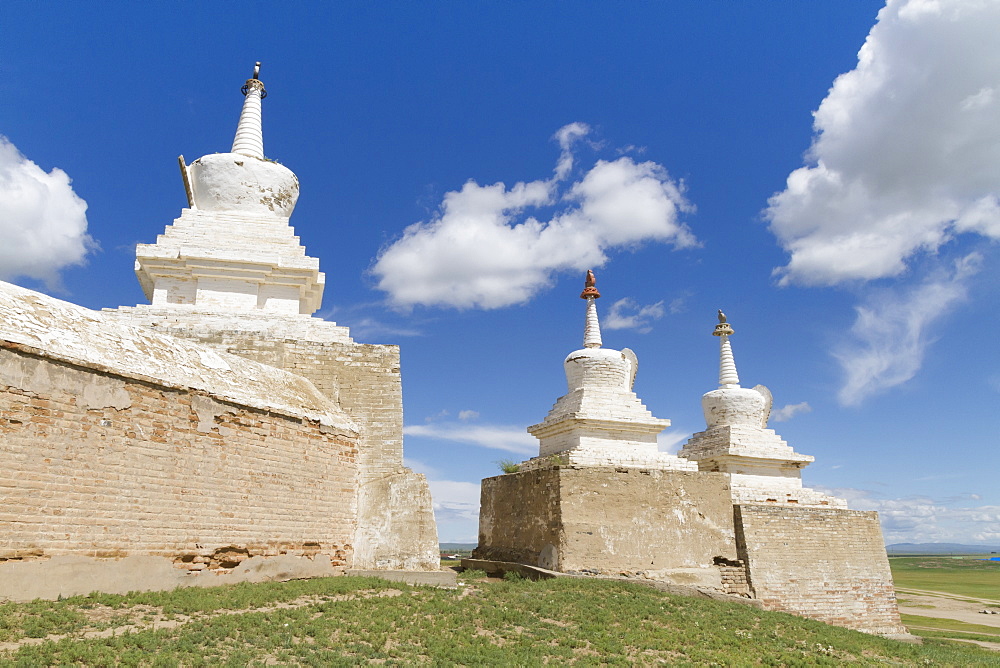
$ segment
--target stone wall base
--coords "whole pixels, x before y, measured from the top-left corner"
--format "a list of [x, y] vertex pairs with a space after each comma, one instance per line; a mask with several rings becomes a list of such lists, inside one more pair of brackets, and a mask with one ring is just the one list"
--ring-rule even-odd
[[899, 639], [909, 637], [900, 621], [890, 572], [876, 513], [785, 505], [733, 505], [728, 474], [721, 473], [556, 466], [483, 479], [482, 486], [479, 545], [466, 565], [511, 562], [563, 573], [597, 576], [622, 576], [686, 586], [756, 599], [764, 609], [787, 612], [851, 629]]
[[27, 601], [38, 598], [52, 600], [62, 597], [89, 594], [96, 591], [114, 594], [124, 594], [134, 591], [160, 591], [183, 587], [208, 587], [245, 582], [265, 582], [342, 575], [345, 568], [332, 566], [329, 556], [319, 554], [312, 557], [296, 557], [284, 555], [271, 557], [250, 557], [227, 573], [202, 572], [196, 573], [175, 567], [173, 559], [160, 556], [131, 556], [118, 559], [100, 559], [73, 555], [55, 556], [49, 559], [33, 561], [12, 561], [0, 563], [0, 600]]
[[480, 559], [522, 563], [562, 572], [638, 576], [688, 586], [705, 586], [723, 590], [721, 565], [738, 562], [728, 480], [724, 474], [639, 469], [556, 466], [484, 479], [482, 484], [479, 545], [472, 557]]
[[833, 508], [818, 508], [758, 505], [739, 505], [734, 508], [740, 556], [748, 565], [750, 586], [754, 597], [762, 601], [766, 609], [788, 612], [839, 626], [879, 635], [896, 636], [907, 633], [900, 620], [892, 578], [878, 520], [877, 513]]

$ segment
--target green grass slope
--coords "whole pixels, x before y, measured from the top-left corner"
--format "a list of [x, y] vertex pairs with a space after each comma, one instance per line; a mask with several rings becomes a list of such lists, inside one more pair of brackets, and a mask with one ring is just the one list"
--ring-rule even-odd
[[1000, 666], [1000, 654], [973, 647], [933, 641], [917, 646], [866, 635], [783, 614], [763, 612], [744, 605], [673, 596], [634, 584], [615, 581], [564, 579], [541, 581], [468, 582], [454, 590], [414, 587], [374, 579], [347, 577], [118, 596], [97, 595], [50, 602], [0, 604], [0, 665], [175, 666], [351, 665], [361, 663], [489, 666], [556, 664], [790, 666], [858, 664], [905, 666]]

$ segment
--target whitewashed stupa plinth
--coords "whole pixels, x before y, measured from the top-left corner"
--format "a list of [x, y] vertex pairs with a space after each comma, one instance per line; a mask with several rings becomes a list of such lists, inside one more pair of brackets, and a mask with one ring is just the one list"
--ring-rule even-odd
[[701, 471], [730, 473], [734, 503], [790, 503], [815, 506], [846, 507], [845, 501], [802, 486], [801, 470], [815, 459], [811, 456], [797, 453], [772, 430], [767, 428], [772, 402], [771, 392], [761, 384], [749, 390], [741, 387], [729, 338], [734, 332], [725, 315], [719, 310], [719, 321], [712, 334], [720, 338], [719, 388], [703, 394], [702, 405], [707, 427], [705, 431], [694, 434], [680, 452], [680, 456], [697, 463]]
[[299, 181], [291, 170], [264, 157], [260, 102], [267, 96], [256, 66], [253, 77], [243, 86], [244, 102], [231, 152], [205, 155], [189, 165], [179, 158], [189, 205], [154, 243], [137, 245], [136, 273], [145, 294], [154, 307], [181, 306], [201, 311], [256, 312], [288, 315], [313, 314], [321, 304], [325, 278], [319, 270], [319, 259], [308, 257], [288, 221], [299, 195]]
[[539, 456], [522, 465], [527, 469], [552, 463], [583, 466], [612, 466], [664, 470], [697, 470], [697, 464], [658, 451], [657, 435], [670, 425], [670, 420], [653, 417], [632, 390], [638, 365], [636, 355], [630, 349], [616, 350], [603, 348], [595, 301], [600, 295], [596, 288], [593, 273], [588, 271], [586, 286], [581, 296], [587, 303], [584, 348], [570, 353], [564, 361], [568, 393], [557, 401], [543, 422], [529, 427], [527, 431], [540, 440]]

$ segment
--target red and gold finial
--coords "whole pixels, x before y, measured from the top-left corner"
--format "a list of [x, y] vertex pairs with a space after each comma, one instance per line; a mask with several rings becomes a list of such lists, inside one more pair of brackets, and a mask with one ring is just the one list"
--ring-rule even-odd
[[580, 297], [584, 299], [594, 299], [602, 297], [596, 287], [596, 279], [592, 270], [588, 270], [586, 275], [585, 288], [581, 294]]

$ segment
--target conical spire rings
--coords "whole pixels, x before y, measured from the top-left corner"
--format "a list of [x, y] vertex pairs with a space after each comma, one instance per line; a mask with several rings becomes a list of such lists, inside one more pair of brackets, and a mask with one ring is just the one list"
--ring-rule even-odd
[[712, 334], [720, 337], [720, 354], [719, 381], [720, 387], [739, 387], [739, 379], [729, 339], [734, 332], [733, 328], [728, 323], [725, 315], [720, 309], [718, 313], [719, 321]]
[[264, 151], [262, 131], [262, 109], [261, 101], [267, 94], [263, 84], [258, 78], [260, 64], [258, 61], [254, 70], [254, 77], [247, 80], [242, 89], [245, 98], [231, 152], [264, 160]]
[[587, 308], [584, 337], [584, 348], [602, 348], [602, 340], [599, 320], [597, 312], [595, 300], [601, 296], [596, 287], [596, 279], [592, 270], [588, 270], [585, 283], [585, 288], [580, 297], [587, 300]]

